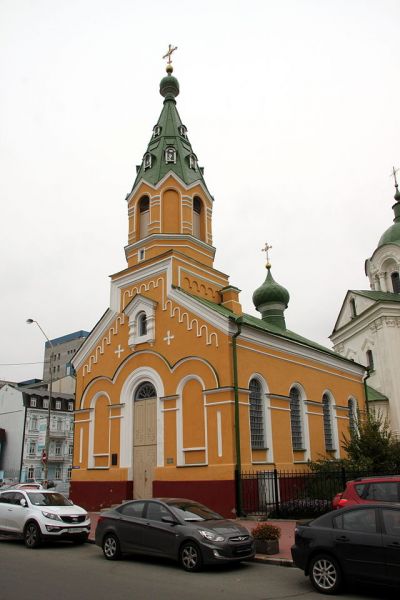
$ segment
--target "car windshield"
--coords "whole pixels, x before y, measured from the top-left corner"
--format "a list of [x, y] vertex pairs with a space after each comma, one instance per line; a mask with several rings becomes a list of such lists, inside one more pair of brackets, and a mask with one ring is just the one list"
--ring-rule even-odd
[[224, 518], [221, 515], [213, 511], [205, 506], [198, 503], [173, 501], [174, 502], [168, 502], [168, 505], [174, 508], [181, 518], [186, 521], [197, 521], [220, 520]]
[[52, 492], [47, 492], [37, 493], [39, 492], [31, 493], [33, 492], [27, 494], [30, 501], [32, 505], [39, 506], [71, 506], [73, 503], [61, 494]]

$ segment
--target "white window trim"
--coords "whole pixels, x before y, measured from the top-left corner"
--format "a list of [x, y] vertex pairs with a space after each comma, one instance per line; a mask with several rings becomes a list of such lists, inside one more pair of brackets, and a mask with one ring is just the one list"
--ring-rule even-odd
[[[158, 303], [139, 294], [137, 294], [124, 310], [129, 319], [129, 334], [128, 343], [131, 349], [134, 349], [137, 344], [146, 343], [153, 343], [155, 340], [155, 310]], [[146, 313], [147, 329], [147, 334], [139, 336], [138, 325], [138, 317], [142, 313]]]

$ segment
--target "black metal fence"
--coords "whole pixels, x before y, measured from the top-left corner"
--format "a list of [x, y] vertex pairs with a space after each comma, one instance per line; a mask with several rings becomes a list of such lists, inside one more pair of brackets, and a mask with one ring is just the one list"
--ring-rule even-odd
[[[306, 471], [302, 472], [274, 471], [241, 472], [238, 484], [241, 494], [241, 506], [243, 515], [251, 515], [268, 518], [309, 518], [317, 516], [331, 510], [333, 497], [339, 492], [343, 491], [347, 482], [357, 477], [375, 475], [370, 472], [348, 471], [343, 468], [339, 471], [321, 472]], [[379, 473], [381, 475], [390, 473]]]

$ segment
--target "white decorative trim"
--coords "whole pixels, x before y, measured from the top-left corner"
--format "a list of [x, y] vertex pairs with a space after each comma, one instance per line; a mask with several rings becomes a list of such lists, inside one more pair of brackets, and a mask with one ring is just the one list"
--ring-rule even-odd
[[185, 385], [190, 381], [195, 381], [199, 382], [202, 388], [203, 404], [204, 434], [205, 444], [204, 448], [206, 455], [206, 463], [208, 463], [208, 447], [207, 424], [206, 404], [205, 400], [204, 391], [205, 386], [203, 380], [198, 376], [193, 374], [189, 374], [180, 381], [177, 387], [177, 392], [179, 397], [177, 401], [176, 435], [177, 441], [177, 466], [185, 466], [183, 439], [183, 418], [182, 399], [182, 395]]
[[216, 415], [217, 423], [217, 455], [219, 458], [222, 457], [223, 453], [222, 446], [222, 420], [221, 411], [217, 411]]
[[128, 479], [133, 479], [133, 449], [134, 391], [140, 384], [146, 381], [150, 381], [155, 387], [157, 395], [157, 466], [162, 466], [164, 462], [164, 427], [161, 415], [160, 397], [164, 397], [164, 387], [163, 382], [158, 372], [149, 367], [140, 367], [131, 373], [127, 378], [123, 384], [120, 397], [121, 401], [124, 405], [123, 409], [120, 433], [120, 467], [128, 469]]

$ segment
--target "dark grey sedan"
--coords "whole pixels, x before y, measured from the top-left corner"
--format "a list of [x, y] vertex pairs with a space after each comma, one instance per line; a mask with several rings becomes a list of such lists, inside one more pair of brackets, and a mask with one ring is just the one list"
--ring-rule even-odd
[[186, 571], [199, 571], [203, 565], [220, 563], [235, 562], [252, 559], [255, 555], [255, 547], [253, 538], [247, 529], [231, 520], [226, 519], [198, 502], [186, 499], [172, 498], [155, 499], [130, 501], [101, 514], [96, 528], [95, 543], [102, 548], [105, 558], [109, 560], [116, 560], [125, 552], [167, 557], [178, 561]]

